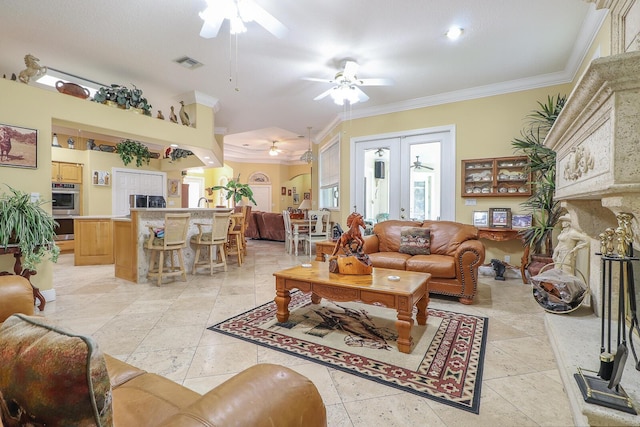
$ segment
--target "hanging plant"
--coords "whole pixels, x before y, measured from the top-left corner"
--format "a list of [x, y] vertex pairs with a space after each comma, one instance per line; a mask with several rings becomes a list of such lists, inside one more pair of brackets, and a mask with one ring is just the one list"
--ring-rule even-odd
[[132, 162], [135, 157], [136, 166], [141, 167], [143, 163], [149, 164], [151, 156], [151, 152], [149, 151], [148, 147], [140, 142], [128, 139], [125, 139], [116, 145], [116, 151], [119, 155], [125, 166]]

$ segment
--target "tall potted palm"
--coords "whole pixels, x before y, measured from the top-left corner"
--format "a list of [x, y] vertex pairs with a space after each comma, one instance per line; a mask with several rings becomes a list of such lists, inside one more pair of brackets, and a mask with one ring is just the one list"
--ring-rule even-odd
[[531, 227], [522, 230], [521, 235], [525, 244], [529, 247], [532, 257], [542, 255], [550, 259], [553, 252], [553, 230], [558, 222], [563, 210], [558, 201], [554, 198], [556, 185], [556, 152], [544, 145], [544, 141], [566, 102], [566, 95], [558, 95], [556, 96], [548, 96], [546, 103], [538, 102], [539, 109], [533, 110], [527, 117], [529, 121], [527, 127], [522, 131], [520, 136], [512, 141], [512, 146], [517, 154], [526, 156], [528, 160], [528, 167], [532, 173], [532, 194], [522, 205], [524, 209], [532, 214], [533, 218]]

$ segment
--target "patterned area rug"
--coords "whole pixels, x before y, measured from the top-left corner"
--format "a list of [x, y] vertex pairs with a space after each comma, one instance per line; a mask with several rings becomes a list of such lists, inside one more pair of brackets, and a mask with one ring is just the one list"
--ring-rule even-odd
[[397, 349], [395, 324], [396, 310], [356, 303], [336, 303], [323, 299], [320, 305], [311, 304], [310, 294], [291, 293], [290, 316], [286, 323], [277, 323], [275, 303], [271, 302], [212, 326], [208, 329], [316, 362], [477, 414], [479, 410], [480, 397], [488, 318], [428, 308], [427, 326], [414, 324], [412, 328], [413, 345], [411, 354], [400, 353]]

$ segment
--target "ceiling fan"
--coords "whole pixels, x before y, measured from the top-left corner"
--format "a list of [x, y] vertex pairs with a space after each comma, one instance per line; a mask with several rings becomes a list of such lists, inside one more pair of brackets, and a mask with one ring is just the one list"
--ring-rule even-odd
[[360, 86], [384, 86], [393, 84], [392, 79], [383, 78], [359, 79], [356, 74], [359, 67], [355, 61], [348, 59], [344, 61], [343, 70], [338, 72], [333, 79], [304, 78], [305, 80], [332, 83], [334, 86], [314, 98], [314, 100], [320, 100], [330, 95], [336, 104], [343, 105], [346, 103], [353, 104], [366, 101], [370, 98], [360, 89]]
[[274, 140], [273, 142], [272, 140], [272, 145], [269, 150], [268, 154], [271, 156], [276, 156], [282, 151], [276, 147], [276, 143], [279, 142]]
[[433, 168], [426, 165], [419, 161], [419, 156], [416, 156], [416, 160], [410, 167], [410, 168], [414, 168], [417, 170], [434, 170]]
[[284, 37], [288, 31], [284, 25], [252, 0], [206, 0], [207, 6], [205, 10], [199, 13], [200, 17], [204, 22], [199, 35], [204, 38], [212, 38], [216, 37], [224, 20], [228, 19], [230, 23], [230, 30], [231, 34], [239, 34], [247, 31], [245, 24], [254, 21], [263, 27], [269, 32], [278, 38]]

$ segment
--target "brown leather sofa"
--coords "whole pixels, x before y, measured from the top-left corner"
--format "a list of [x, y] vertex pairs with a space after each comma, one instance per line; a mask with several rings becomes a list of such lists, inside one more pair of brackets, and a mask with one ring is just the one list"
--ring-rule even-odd
[[[373, 228], [373, 235], [364, 236], [365, 243], [363, 249], [369, 256], [374, 267], [430, 273], [429, 294], [438, 294], [457, 297], [462, 304], [472, 304], [477, 291], [478, 275], [478, 268], [485, 260], [485, 247], [478, 238], [478, 230], [475, 226], [449, 221], [426, 221], [422, 222], [410, 221], [390, 220], [377, 223]], [[415, 255], [400, 253], [401, 231], [408, 227], [429, 228], [431, 238], [429, 255]]]
[[[316, 387], [305, 377], [285, 367], [269, 364], [254, 365], [203, 395], [163, 377], [142, 370], [100, 352], [93, 339], [65, 331], [44, 317], [28, 315], [33, 313], [33, 294], [27, 281], [19, 276], [0, 276], [0, 321], [5, 322], [0, 325], [0, 426], [27, 425], [73, 425], [162, 426], [190, 427], [201, 426], [326, 426], [326, 410]], [[28, 314], [12, 314], [22, 310]], [[14, 372], [22, 372], [19, 379]], [[28, 295], [29, 303], [24, 303]]]
[[279, 241], [285, 241], [286, 234], [284, 224], [284, 219], [281, 213], [254, 211], [249, 216], [248, 226], [245, 233], [245, 237], [255, 239]]

